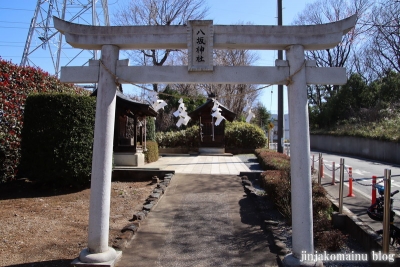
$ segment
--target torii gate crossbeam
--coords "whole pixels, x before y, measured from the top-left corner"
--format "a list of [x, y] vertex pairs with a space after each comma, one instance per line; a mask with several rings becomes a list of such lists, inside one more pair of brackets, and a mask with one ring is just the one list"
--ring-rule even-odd
[[[234, 67], [214, 66], [214, 72], [187, 72], [188, 66], [165, 66], [161, 67], [155, 66], [128, 66], [127, 60], [119, 60], [115, 72], [115, 76], [118, 77], [121, 84], [149, 84], [153, 83], [168, 84], [179, 82], [185, 84], [239, 84], [279, 84], [286, 85], [289, 74], [289, 67], [287, 61], [275, 61], [276, 67], [256, 66], [238, 66]], [[343, 68], [332, 68], [316, 67], [314, 61], [306, 61], [306, 78], [307, 84], [342, 84], [346, 82], [346, 70]], [[100, 66], [100, 62], [96, 60], [89, 62], [89, 66], [66, 67], [62, 67], [61, 78], [61, 82], [74, 83], [97, 83]]]
[[[313, 234], [310, 147], [308, 123], [307, 84], [344, 84], [346, 80], [345, 68], [316, 68], [315, 63], [305, 61], [304, 51], [332, 48], [340, 43], [342, 36], [355, 27], [356, 15], [330, 24], [299, 26], [264, 26], [244, 25], [224, 26], [212, 25], [212, 21], [189, 21], [187, 26], [105, 26], [101, 27], [74, 24], [54, 18], [54, 26], [64, 34], [67, 42], [74, 47], [93, 50], [101, 50], [101, 61], [93, 61], [87, 67], [67, 67], [61, 69], [61, 82], [99, 82], [97, 98], [93, 154], [90, 205], [88, 248], [81, 252], [79, 260], [86, 264], [100, 264], [111, 267], [119, 256], [113, 249], [108, 247], [108, 234], [112, 163], [112, 153], [116, 83], [243, 83], [266, 84], [286, 84], [288, 88], [289, 117], [291, 148], [292, 233], [293, 253], [285, 257], [287, 264], [306, 266], [308, 262], [300, 262], [301, 253], [314, 254]], [[237, 49], [286, 50], [286, 61], [276, 61], [275, 67], [231, 67], [213, 66], [212, 57], [212, 49]], [[118, 60], [119, 49], [189, 49], [189, 66], [165, 66], [161, 67], [129, 66], [126, 60]], [[309, 265], [316, 265], [313, 261]]]

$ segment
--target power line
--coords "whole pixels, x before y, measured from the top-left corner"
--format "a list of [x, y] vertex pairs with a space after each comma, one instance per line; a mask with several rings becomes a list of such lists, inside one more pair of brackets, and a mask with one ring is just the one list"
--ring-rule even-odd
[[9, 44], [14, 43], [24, 43], [26, 42], [22, 42], [8, 41], [4, 41], [0, 40], [0, 43], [11, 43]]
[[0, 8], [0, 10], [8, 10], [23, 11], [28, 11], [31, 12], [35, 10], [30, 9], [24, 9], [10, 8]]
[[7, 26], [3, 27], [5, 26], [1, 26], [2, 29], [6, 28], [11, 29], [22, 29], [26, 30], [28, 28], [24, 27], [19, 27]]
[[0, 21], [0, 23], [10, 23], [15, 24], [13, 23], [18, 24], [25, 24], [29, 25], [29, 23], [25, 22], [10, 21]]
[[0, 46], [7, 47], [25, 47], [22, 45], [20, 46], [16, 45], [18, 46], [12, 45], [6, 45], [0, 44]]

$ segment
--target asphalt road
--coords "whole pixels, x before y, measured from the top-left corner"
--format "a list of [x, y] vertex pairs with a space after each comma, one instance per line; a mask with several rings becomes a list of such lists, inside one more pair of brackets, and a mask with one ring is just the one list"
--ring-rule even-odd
[[[353, 174], [352, 176], [355, 180], [353, 183], [353, 193], [355, 197], [362, 196], [371, 199], [372, 189], [372, 176], [377, 176], [377, 182], [382, 181], [385, 169], [391, 169], [391, 191], [400, 190], [400, 166], [366, 159], [333, 154], [322, 153], [322, 156], [324, 164], [324, 173], [325, 179], [332, 179], [333, 172], [332, 163], [335, 162], [335, 178], [336, 182], [339, 182], [340, 173], [339, 169], [340, 163], [340, 159], [343, 158], [345, 166], [344, 176], [345, 184], [344, 194], [348, 194], [348, 179], [349, 175], [348, 172], [350, 166]], [[394, 199], [393, 208], [397, 215], [400, 215], [400, 192], [392, 198]], [[315, 168], [318, 169], [318, 151], [311, 151], [311, 158], [314, 154]], [[383, 185], [383, 182], [379, 183]]]

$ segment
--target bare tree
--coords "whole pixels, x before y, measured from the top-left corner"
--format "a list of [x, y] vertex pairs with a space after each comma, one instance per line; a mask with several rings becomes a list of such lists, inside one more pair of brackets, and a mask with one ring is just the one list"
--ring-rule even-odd
[[[175, 84], [169, 86], [182, 95], [186, 96], [197, 97], [204, 94], [204, 92], [208, 95], [216, 95], [218, 101], [237, 114], [240, 115], [246, 104], [246, 99], [252, 102], [256, 99], [260, 92], [255, 91], [256, 87], [255, 85], [243, 84], [212, 84], [214, 85], [206, 84]], [[259, 56], [255, 52], [248, 50], [214, 50], [213, 55], [213, 61], [214, 65], [231, 66], [250, 66], [258, 60]], [[187, 51], [183, 51], [179, 56], [174, 58], [175, 62], [180, 65], [188, 65], [188, 60]]]
[[[348, 17], [357, 13], [357, 26], [347, 34], [342, 37], [342, 42], [333, 49], [309, 51], [306, 52], [306, 58], [310, 60], [315, 60], [318, 67], [346, 67], [350, 72], [355, 69], [350, 63], [354, 55], [355, 48], [365, 35], [368, 26], [363, 21], [369, 15], [368, 12], [372, 4], [372, 0], [320, 0], [307, 5], [303, 12], [299, 14], [294, 22], [295, 25], [320, 24], [334, 22]], [[310, 104], [315, 105], [320, 108], [325, 100], [331, 96], [334, 91], [338, 89], [338, 86], [326, 85], [308, 86], [308, 92]]]
[[[131, 0], [127, 6], [121, 6], [116, 13], [114, 17], [115, 19], [114, 23], [121, 26], [128, 25], [186, 25], [188, 20], [199, 20], [204, 18], [208, 11], [205, 0]], [[161, 66], [168, 63], [167, 61], [173, 53], [179, 51], [170, 49], [164, 50], [156, 50], [151, 50], [132, 51], [128, 53], [130, 57], [136, 65], [148, 65]], [[153, 89], [158, 92], [158, 86], [154, 83]]]
[[[213, 85], [204, 85], [203, 88], [208, 95], [215, 94], [219, 102], [238, 115], [240, 115], [246, 104], [246, 98], [249, 102], [253, 102], [259, 94], [259, 91], [256, 91], [256, 86], [251, 84], [215, 84]], [[214, 50], [214, 65], [233, 66], [249, 66], [259, 59], [257, 54], [249, 50]]]
[[371, 42], [367, 45], [366, 50], [369, 53], [365, 53], [366, 57], [365, 64], [375, 74], [374, 78], [378, 78], [383, 74], [385, 74], [392, 70], [400, 73], [400, 1], [390, 0], [385, 0], [379, 3], [373, 10], [369, 24], [371, 27], [372, 38]]

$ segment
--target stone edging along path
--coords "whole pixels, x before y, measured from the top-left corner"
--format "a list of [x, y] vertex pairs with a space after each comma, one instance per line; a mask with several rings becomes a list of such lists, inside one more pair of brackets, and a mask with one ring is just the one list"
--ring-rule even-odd
[[[290, 253], [291, 251], [286, 245], [283, 241], [289, 241], [286, 236], [282, 235], [282, 232], [286, 232], [284, 225], [283, 226], [278, 217], [281, 217], [277, 213], [272, 211], [272, 209], [276, 211], [272, 203], [268, 203], [264, 197], [257, 194], [257, 190], [250, 181], [247, 176], [242, 176], [242, 184], [244, 188], [245, 193], [251, 198], [252, 198], [261, 217], [261, 227], [272, 235], [273, 243], [271, 243], [272, 247], [277, 255], [278, 259], [282, 261], [284, 256]], [[291, 230], [285, 234], [289, 234], [291, 237]]]
[[[152, 178], [152, 183], [157, 185], [156, 187], [143, 205], [142, 210], [135, 213], [130, 221], [132, 222], [128, 224], [121, 230], [122, 234], [113, 241], [112, 248], [123, 251], [132, 240], [139, 229], [140, 225], [162, 197], [171, 181], [173, 174], [166, 174], [161, 182], [156, 176]], [[272, 234], [274, 242], [272, 245], [277, 256], [283, 256], [290, 253], [290, 249], [288, 249], [282, 239], [286, 240], [286, 237], [282, 237], [280, 233], [282, 230], [282, 225], [278, 226], [279, 222], [274, 220], [274, 215], [268, 215], [266, 216], [262, 216], [261, 227], [268, 232]], [[242, 184], [245, 192], [253, 201], [259, 211], [265, 215], [265, 211], [270, 211], [271, 206], [266, 208], [264, 198], [257, 195], [257, 189], [254, 188], [251, 181], [246, 176], [242, 176]]]
[[141, 211], [136, 212], [131, 220], [132, 222], [126, 225], [121, 231], [122, 235], [118, 237], [113, 241], [112, 246], [113, 248], [121, 251], [126, 248], [126, 247], [134, 237], [140, 226], [140, 223], [143, 222], [148, 214], [158, 202], [161, 199], [173, 176], [173, 174], [171, 173], [165, 175], [162, 181], [155, 175], [152, 179], [152, 184], [157, 184], [157, 186], [146, 200]]
[[[266, 198], [266, 196], [259, 194], [259, 190], [253, 186], [253, 182], [257, 184], [257, 181], [249, 180], [248, 176], [242, 176], [241, 181], [244, 191], [248, 197], [252, 200], [258, 213], [258, 216], [260, 220], [260, 226], [265, 232], [270, 244], [270, 251], [276, 254], [278, 263], [282, 264], [284, 256], [291, 252], [291, 227], [287, 227], [282, 219], [282, 215], [275, 208], [273, 203]], [[112, 247], [118, 250], [124, 250], [134, 237], [139, 228], [141, 223], [145, 220], [149, 212], [154, 208], [165, 192], [173, 176], [172, 172], [171, 174], [167, 174], [161, 180], [155, 176], [152, 180], [152, 183], [157, 185], [146, 201], [143, 205], [142, 210], [134, 213], [130, 223], [125, 226], [121, 231], [122, 234], [112, 242]]]

